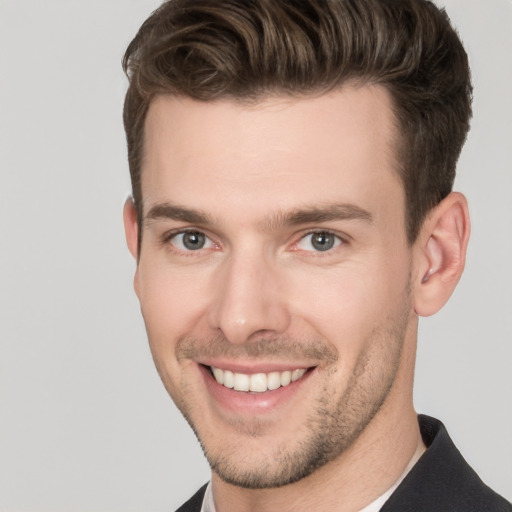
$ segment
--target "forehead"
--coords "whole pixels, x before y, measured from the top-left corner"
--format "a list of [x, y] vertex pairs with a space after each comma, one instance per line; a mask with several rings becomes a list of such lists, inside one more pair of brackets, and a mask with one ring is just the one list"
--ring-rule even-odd
[[263, 210], [295, 208], [299, 203], [331, 202], [364, 200], [367, 204], [382, 198], [379, 190], [394, 188], [394, 194], [402, 192], [393, 150], [396, 132], [389, 94], [382, 86], [347, 87], [318, 97], [272, 97], [250, 105], [228, 100], [201, 102], [182, 97], [160, 96], [152, 102], [146, 119], [142, 180], [142, 191], [145, 212], [153, 204], [167, 201], [194, 206], [198, 203], [222, 210], [219, 199], [231, 207], [258, 206]]

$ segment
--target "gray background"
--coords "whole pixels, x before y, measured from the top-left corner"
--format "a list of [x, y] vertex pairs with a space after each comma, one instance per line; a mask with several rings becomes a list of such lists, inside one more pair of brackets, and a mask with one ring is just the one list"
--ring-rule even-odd
[[[0, 366], [0, 508], [3, 512], [168, 511], [177, 506], [208, 478], [208, 470], [194, 437], [165, 392], [153, 367], [131, 281], [134, 265], [124, 245], [120, 209], [130, 190], [120, 113], [126, 82], [119, 66], [123, 50], [142, 21], [158, 4], [158, 0], [0, 0], [0, 327], [1, 343]], [[445, 0], [448, 11], [466, 43], [472, 61], [476, 91], [473, 128], [460, 162], [457, 186], [470, 200], [473, 228], [466, 273], [451, 301], [440, 314], [421, 322], [416, 385], [416, 409], [442, 418], [462, 452], [487, 483], [512, 500], [512, 171], [512, 112], [511, 93], [512, 3], [508, 0]]]

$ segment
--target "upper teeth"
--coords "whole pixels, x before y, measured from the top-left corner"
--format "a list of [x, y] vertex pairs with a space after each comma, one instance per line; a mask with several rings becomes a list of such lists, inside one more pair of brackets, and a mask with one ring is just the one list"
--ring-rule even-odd
[[232, 388], [238, 391], [243, 391], [264, 392], [268, 390], [274, 390], [282, 386], [286, 386], [302, 377], [305, 373], [307, 369], [296, 369], [292, 371], [274, 372], [266, 373], [246, 374], [233, 372], [229, 370], [223, 370], [212, 366], [211, 369], [216, 381], [220, 384], [228, 388]]

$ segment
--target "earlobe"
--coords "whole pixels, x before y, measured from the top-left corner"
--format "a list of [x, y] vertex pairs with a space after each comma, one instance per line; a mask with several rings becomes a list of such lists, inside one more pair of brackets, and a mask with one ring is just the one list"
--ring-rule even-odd
[[125, 235], [128, 248], [133, 257], [137, 260], [138, 258], [138, 229], [137, 215], [134, 204], [133, 200], [130, 196], [125, 202], [123, 212], [123, 218], [125, 231]]
[[466, 199], [462, 194], [453, 192], [435, 207], [425, 222], [417, 241], [417, 249], [416, 256], [418, 260], [414, 297], [416, 313], [421, 316], [429, 316], [440, 310], [452, 294], [463, 272], [470, 231], [470, 224], [468, 207]]

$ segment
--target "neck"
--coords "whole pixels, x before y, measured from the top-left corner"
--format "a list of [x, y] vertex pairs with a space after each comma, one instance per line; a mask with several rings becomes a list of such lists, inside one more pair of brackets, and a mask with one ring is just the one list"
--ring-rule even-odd
[[415, 343], [409, 343], [404, 349], [405, 353], [393, 387], [385, 403], [353, 444], [337, 458], [296, 483], [277, 488], [256, 490], [237, 487], [222, 481], [216, 474], [212, 474], [212, 485], [217, 512], [225, 512], [233, 509], [242, 512], [281, 510], [279, 512], [291, 512], [297, 510], [351, 512], [358, 511], [376, 499], [396, 483], [415, 453], [425, 451], [412, 401], [412, 386], [414, 367]]

